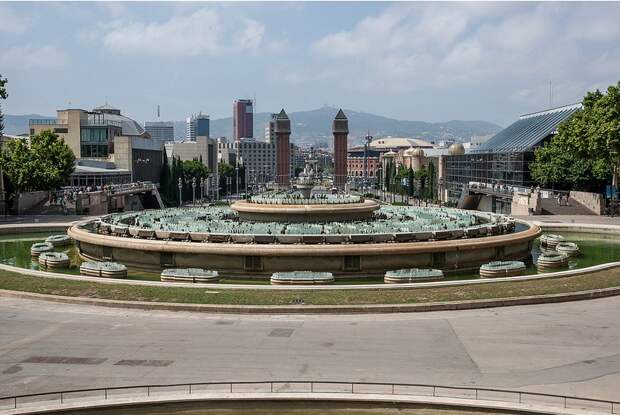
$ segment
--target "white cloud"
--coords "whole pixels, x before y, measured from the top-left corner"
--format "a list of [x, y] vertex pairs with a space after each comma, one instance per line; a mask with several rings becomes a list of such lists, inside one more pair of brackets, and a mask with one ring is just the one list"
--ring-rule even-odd
[[101, 39], [104, 45], [111, 50], [124, 53], [145, 53], [157, 55], [176, 56], [188, 56], [211, 55], [217, 54], [227, 50], [239, 50], [256, 49], [262, 44], [265, 31], [265, 26], [261, 23], [252, 19], [240, 18], [227, 19], [214, 10], [203, 8], [187, 14], [177, 15], [164, 22], [126, 21], [119, 19], [105, 25], [101, 25], [94, 33], [87, 34], [85, 37], [92, 40]]
[[52, 45], [36, 46], [28, 45], [18, 46], [10, 47], [0, 55], [0, 61], [3, 66], [20, 67], [26, 69], [55, 69], [63, 67], [68, 63], [69, 59], [67, 54], [62, 50]]
[[27, 18], [21, 16], [15, 13], [6, 5], [0, 4], [0, 32], [4, 32], [8, 33], [19, 34], [23, 33], [27, 30], [29, 26], [29, 22]]
[[250, 19], [244, 19], [245, 29], [241, 33], [239, 37], [235, 39], [236, 46], [240, 49], [255, 49], [259, 47], [262, 43], [265, 32], [265, 28], [264, 24], [254, 20]]
[[[558, 78], [567, 83], [602, 74], [610, 74], [618, 68], [618, 55], [614, 52], [620, 39], [620, 4], [606, 3], [574, 4], [570, 3], [484, 4], [462, 3], [400, 4], [389, 8], [378, 15], [362, 19], [349, 30], [327, 34], [312, 45], [314, 52], [327, 65], [330, 61], [341, 70], [341, 76], [355, 77], [360, 85], [369, 85], [364, 76], [372, 77], [377, 88], [399, 89], [412, 91], [433, 86], [507, 80], [528, 83]], [[357, 70], [360, 65], [366, 66], [365, 72]]]

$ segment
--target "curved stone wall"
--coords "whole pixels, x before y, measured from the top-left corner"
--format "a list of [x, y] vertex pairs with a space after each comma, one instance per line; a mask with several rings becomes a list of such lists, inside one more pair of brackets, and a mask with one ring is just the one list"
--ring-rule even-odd
[[241, 220], [252, 221], [299, 222], [336, 221], [364, 220], [372, 218], [374, 211], [378, 210], [380, 206], [376, 201], [368, 199], [357, 202], [343, 203], [338, 205], [330, 204], [274, 204], [260, 203], [245, 201], [237, 201], [231, 205], [231, 209], [237, 212]]
[[190, 234], [178, 235], [168, 233], [165, 240], [136, 238], [131, 236], [128, 228], [120, 234], [111, 230], [110, 234], [95, 233], [87, 229], [93, 223], [80, 223], [69, 228], [68, 235], [75, 240], [81, 256], [85, 258], [103, 261], [117, 261], [130, 267], [155, 271], [173, 267], [210, 269], [219, 271], [223, 276], [267, 277], [273, 273], [309, 269], [319, 272], [331, 272], [336, 276], [382, 276], [386, 270], [405, 268], [438, 268], [446, 271], [477, 268], [484, 263], [497, 260], [521, 260], [529, 257], [534, 239], [541, 235], [540, 227], [524, 223], [528, 229], [519, 232], [472, 238], [462, 238], [468, 235], [463, 231], [459, 239], [441, 240], [455, 235], [445, 235], [438, 231], [429, 235], [436, 240], [417, 242], [415, 236], [398, 243], [398, 234], [368, 235], [348, 235], [349, 243], [330, 243], [330, 235], [277, 235], [294, 239], [290, 244], [281, 241], [277, 244], [259, 242], [261, 237], [272, 239], [273, 235], [239, 235], [236, 241], [229, 235], [209, 234], [207, 242], [195, 243]]

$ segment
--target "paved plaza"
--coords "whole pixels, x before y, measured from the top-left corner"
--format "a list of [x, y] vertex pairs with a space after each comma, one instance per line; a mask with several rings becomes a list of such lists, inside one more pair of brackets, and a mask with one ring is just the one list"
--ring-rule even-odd
[[606, 399], [619, 399], [620, 393], [620, 298], [613, 298], [557, 304], [449, 312], [386, 315], [272, 316], [219, 315], [178, 312], [153, 312], [58, 304], [0, 297], [0, 390], [6, 395], [106, 386], [226, 380], [318, 380], [373, 381], [473, 385], [585, 396]]

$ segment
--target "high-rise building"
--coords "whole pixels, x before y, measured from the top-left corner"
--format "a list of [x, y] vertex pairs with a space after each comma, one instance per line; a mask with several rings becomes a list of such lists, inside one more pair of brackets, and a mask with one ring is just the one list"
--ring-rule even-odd
[[343, 190], [345, 186], [347, 178], [347, 142], [349, 130], [348, 127], [348, 120], [341, 108], [337, 114], [333, 122], [334, 150], [334, 186], [339, 189]]
[[274, 131], [276, 139], [276, 182], [279, 188], [287, 188], [290, 186], [291, 164], [291, 158], [290, 137], [291, 129], [290, 120], [283, 108], [280, 113], [276, 116], [275, 121]]
[[209, 115], [198, 113], [200, 114], [195, 114], [187, 118], [186, 123], [186, 139], [190, 141], [196, 141], [196, 137], [210, 137], [210, 122]]
[[245, 99], [234, 100], [233, 107], [233, 137], [235, 141], [245, 138], [253, 138], [253, 100]]
[[269, 120], [265, 123], [265, 130], [264, 137], [266, 142], [270, 143], [275, 142], [275, 135], [274, 131], [275, 125], [275, 119], [277, 115], [272, 113]]
[[155, 122], [145, 122], [145, 131], [149, 134], [152, 139], [166, 141], [170, 141], [174, 140], [174, 126], [173, 122], [162, 122], [159, 121]]

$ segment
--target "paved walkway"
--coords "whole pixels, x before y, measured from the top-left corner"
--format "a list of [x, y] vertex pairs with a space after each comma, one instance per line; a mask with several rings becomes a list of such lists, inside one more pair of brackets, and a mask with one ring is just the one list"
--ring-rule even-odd
[[601, 224], [620, 225], [620, 217], [599, 216], [593, 215], [537, 215], [531, 216], [523, 215], [521, 216], [515, 216], [515, 218], [530, 221], [537, 222], [560, 223], [569, 223], [592, 224]]
[[288, 315], [256, 316], [209, 315], [181, 312], [153, 312], [58, 304], [0, 297], [0, 391], [5, 395], [67, 389], [143, 384], [235, 380], [307, 380], [374, 381], [486, 386], [592, 397], [602, 399], [618, 399], [620, 392], [620, 297], [580, 302], [465, 311], [390, 315], [292, 316]]
[[73, 215], [23, 215], [19, 216], [0, 216], [0, 225], [3, 224], [38, 223], [66, 223], [85, 220], [95, 218], [95, 216]]

